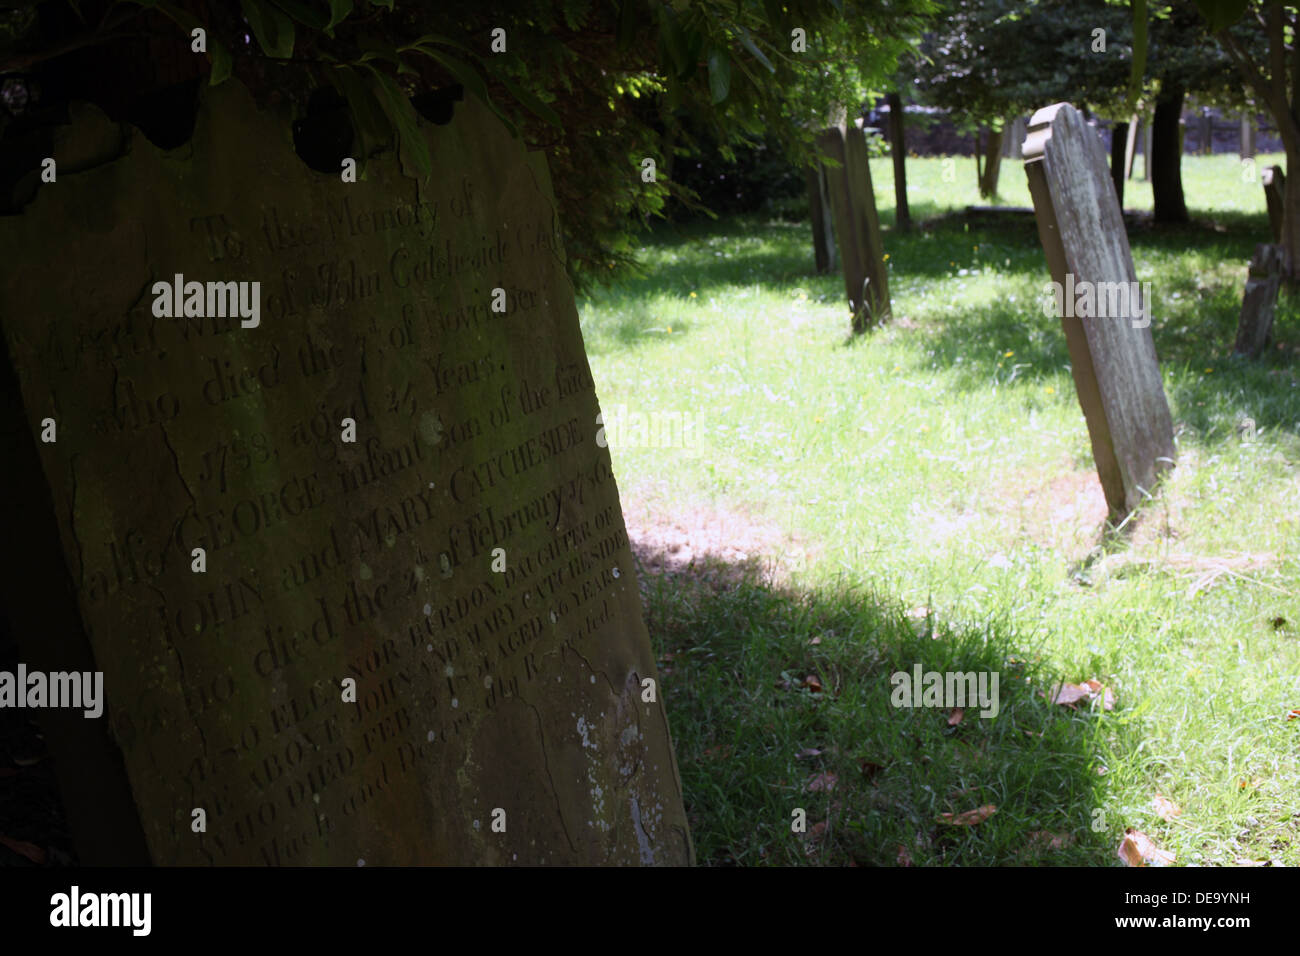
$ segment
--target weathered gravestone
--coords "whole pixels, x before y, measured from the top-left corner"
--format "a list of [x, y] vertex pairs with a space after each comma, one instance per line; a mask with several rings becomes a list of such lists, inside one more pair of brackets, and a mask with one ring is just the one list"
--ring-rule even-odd
[[871, 179], [864, 133], [860, 120], [853, 124], [839, 124], [825, 129], [816, 140], [821, 151], [838, 165], [826, 167], [835, 236], [842, 264], [847, 296], [853, 317], [852, 328], [857, 333], [885, 320], [891, 310], [881, 231]]
[[1265, 168], [1260, 176], [1265, 195], [1272, 239], [1274, 243], [1280, 243], [1282, 239], [1282, 232], [1284, 205], [1285, 176], [1281, 167], [1274, 165]]
[[[88, 776], [62, 755], [95, 748], [93, 719], [51, 741], [75, 825], [97, 806], [130, 810], [86, 825], [142, 827], [148, 858], [159, 864], [689, 863], [692, 852], [667, 725], [608, 451], [597, 444], [597, 402], [563, 261], [546, 160], [523, 149], [478, 101], [466, 100], [449, 125], [422, 127], [436, 170], [427, 184], [403, 177], [391, 153], [371, 160], [362, 182], [310, 171], [293, 152], [288, 117], [258, 110], [245, 90], [231, 81], [208, 93], [189, 144], [164, 153], [132, 131], [125, 154], [45, 185], [21, 214], [0, 222], [0, 317], [23, 405], [8, 410], [6, 472], [31, 464], [27, 499], [9, 501], [8, 604], [24, 610], [25, 654], [34, 661], [67, 635], [43, 632], [35, 603], [70, 578], [88, 656], [104, 674], [107, 714], [126, 774]], [[73, 139], [115, 128], [90, 108], [73, 121]], [[56, 421], [56, 441], [39, 441], [44, 418]], [[60, 566], [40, 565], [55, 540]]]
[[1285, 259], [1283, 246], [1275, 244], [1256, 244], [1254, 257], [1250, 262], [1233, 352], [1257, 359], [1267, 346], [1272, 327]]
[[1025, 165], [1040, 235], [1054, 285], [1050, 286], [1067, 340], [1078, 397], [1086, 420], [1101, 484], [1112, 516], [1129, 513], [1154, 486], [1159, 472], [1173, 465], [1174, 450], [1171, 420], [1150, 329], [1150, 290], [1139, 288], [1116, 195], [1100, 139], [1070, 104], [1058, 103], [1035, 112], [1024, 146]]
[[810, 218], [813, 235], [815, 269], [818, 274], [825, 274], [831, 272], [835, 265], [836, 253], [828, 189], [826, 168], [819, 163], [815, 163], [806, 168], [805, 173], [810, 205]]

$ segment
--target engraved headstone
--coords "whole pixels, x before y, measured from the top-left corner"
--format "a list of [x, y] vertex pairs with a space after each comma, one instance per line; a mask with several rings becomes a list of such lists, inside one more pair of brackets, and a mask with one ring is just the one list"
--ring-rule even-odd
[[[6, 500], [6, 527], [54, 538], [6, 539], [8, 604], [31, 604], [69, 581], [76, 608], [53, 607], [51, 618], [84, 634], [83, 657], [104, 673], [105, 724], [83, 719], [82, 743], [109, 726], [125, 774], [87, 772], [73, 759], [77, 731], [52, 744], [66, 794], [134, 811], [151, 861], [160, 864], [685, 864], [693, 857], [674, 756], [608, 451], [598, 440], [597, 401], [564, 262], [545, 157], [528, 153], [478, 101], [468, 97], [448, 125], [420, 127], [434, 161], [431, 180], [404, 178], [392, 153], [372, 158], [358, 183], [310, 170], [293, 152], [289, 116], [260, 110], [233, 80], [205, 94], [190, 143], [164, 152], [130, 130], [123, 153], [43, 185], [21, 214], [0, 221], [0, 320], [22, 404], [6, 408], [7, 470], [29, 468], [25, 500]], [[68, 635], [22, 634], [29, 657]], [[56, 441], [37, 440], [44, 418], [56, 420]], [[89, 107], [72, 126], [107, 122]], [[94, 862], [123, 862], [103, 846]]]
[[826, 169], [835, 235], [840, 257], [850, 309], [853, 315], [852, 327], [855, 334], [885, 320], [891, 311], [881, 229], [873, 191], [863, 128], [860, 120], [852, 124], [839, 124], [825, 129], [818, 137], [818, 147], [837, 164]]
[[1284, 204], [1285, 176], [1281, 167], [1274, 165], [1265, 168], [1262, 172], [1261, 179], [1266, 198], [1267, 210], [1273, 243], [1280, 243], [1282, 239]]
[[1149, 325], [1151, 304], [1148, 292], [1137, 283], [1128, 242], [1101, 139], [1070, 104], [1058, 103], [1035, 112], [1024, 146], [1025, 166], [1039, 231], [1060, 308], [1059, 313], [1068, 344], [1076, 390], [1087, 424], [1100, 481], [1112, 516], [1127, 514], [1152, 490], [1159, 473], [1174, 463], [1172, 424]]

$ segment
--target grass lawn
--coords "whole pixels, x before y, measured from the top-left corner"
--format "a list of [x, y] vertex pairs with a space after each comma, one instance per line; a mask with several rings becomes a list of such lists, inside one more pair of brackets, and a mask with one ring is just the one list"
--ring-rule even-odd
[[[958, 157], [949, 183], [942, 158], [908, 160], [913, 217], [933, 220], [907, 236], [893, 233], [893, 184], [888, 159], [871, 162], [891, 273], [892, 323], [852, 340], [841, 277], [813, 275], [810, 231], [798, 202], [764, 216], [656, 230], [641, 252], [645, 275], [613, 284], [579, 300], [583, 329], [602, 408], [697, 415], [694, 448], [611, 448], [630, 527], [701, 526], [714, 518], [735, 531], [734, 547], [696, 548], [693, 565], [641, 576], [699, 862], [711, 864], [1115, 865], [1126, 828], [1137, 828], [1180, 864], [1300, 863], [1300, 719], [1287, 719], [1300, 697], [1300, 308], [1284, 302], [1268, 355], [1255, 364], [1230, 357], [1248, 256], [1268, 236], [1262, 190], [1232, 155], [1183, 159], [1190, 227], [1129, 230], [1138, 280], [1153, 283], [1153, 333], [1177, 434], [1179, 466], [1120, 532], [1109, 531], [1059, 322], [1041, 310], [1047, 270], [1032, 217], [975, 225], [945, 214], [978, 201], [972, 159]], [[923, 671], [998, 672], [998, 714], [892, 706], [891, 673]], [[1057, 683], [1095, 679], [1110, 693], [1068, 708], [1045, 697]], [[1007, 160], [1001, 177], [1004, 203], [1030, 206], [1021, 163]], [[769, 573], [735, 556], [747, 536], [761, 543]], [[995, 806], [978, 825], [947, 825], [940, 816]], [[1150, 186], [1130, 181], [1126, 208], [1150, 209]], [[650, 534], [641, 551], [666, 552]]]

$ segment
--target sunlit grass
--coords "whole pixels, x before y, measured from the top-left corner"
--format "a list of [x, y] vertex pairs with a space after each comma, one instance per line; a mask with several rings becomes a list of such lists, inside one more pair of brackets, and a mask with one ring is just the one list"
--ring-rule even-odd
[[[1103, 537], [1095, 471], [1058, 321], [1042, 314], [1046, 271], [1032, 217], [968, 226], [955, 216], [902, 235], [886, 232], [894, 321], [852, 341], [840, 276], [813, 276], [808, 224], [760, 217], [655, 233], [642, 252], [646, 275], [594, 293], [579, 305], [601, 405], [698, 414], [697, 449], [613, 448], [616, 476], [625, 498], [655, 497], [671, 506], [738, 509], [806, 546], [811, 558], [787, 591], [758, 586], [694, 591], [666, 579], [651, 582], [647, 615], [665, 670], [663, 682], [701, 861], [897, 863], [901, 845], [916, 864], [1113, 863], [1125, 826], [1138, 827], [1184, 862], [1230, 864], [1242, 857], [1300, 863], [1300, 721], [1285, 718], [1300, 702], [1300, 322], [1289, 304], [1280, 311], [1275, 346], [1258, 364], [1229, 357], [1248, 257], [1267, 231], [1260, 185], [1243, 183], [1235, 156], [1184, 159], [1191, 227], [1165, 231], [1136, 225], [1130, 233], [1138, 279], [1153, 282], [1155, 341], [1178, 434], [1180, 465], [1122, 536]], [[921, 663], [929, 669], [1000, 670], [1002, 711], [948, 727], [945, 712], [891, 708], [889, 674]], [[909, 160], [915, 207], [934, 217], [975, 202], [973, 160], [957, 160], [958, 181], [942, 190], [942, 159]], [[1115, 710], [1069, 711], [1037, 693], [1058, 679], [1101, 681], [1115, 693]], [[942, 827], [936, 816], [991, 804], [999, 811], [977, 827]], [[886, 160], [872, 162], [882, 219], [892, 223], [891, 171]], [[1019, 162], [1006, 162], [1002, 200], [1028, 206]], [[790, 832], [795, 808], [828, 825], [813, 838]], [[1158, 791], [1184, 810], [1172, 823], [1160, 819], [1151, 806]], [[1150, 208], [1149, 186], [1131, 181], [1126, 207]], [[833, 791], [805, 789], [820, 772], [836, 775]], [[811, 674], [825, 686], [820, 694], [801, 684]], [[1058, 850], [1041, 833], [1068, 838]]]

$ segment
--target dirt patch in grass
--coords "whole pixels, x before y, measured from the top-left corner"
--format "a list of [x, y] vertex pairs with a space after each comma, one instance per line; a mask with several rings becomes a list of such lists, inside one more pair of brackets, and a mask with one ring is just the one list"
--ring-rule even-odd
[[690, 578], [715, 590], [725, 590], [747, 581], [775, 585], [785, 585], [792, 574], [804, 570], [811, 555], [808, 543], [782, 530], [758, 514], [758, 510], [732, 504], [724, 506], [672, 501], [663, 489], [643, 488], [622, 493], [623, 511], [632, 550], [637, 564], [638, 576], [643, 582], [647, 577]]
[[1067, 458], [1055, 470], [1020, 470], [999, 485], [991, 499], [997, 512], [1002, 515], [1016, 538], [1026, 538], [1040, 546], [1060, 551], [1069, 560], [1080, 560], [1096, 546], [1107, 515], [1105, 498], [1095, 470], [1078, 470]]

